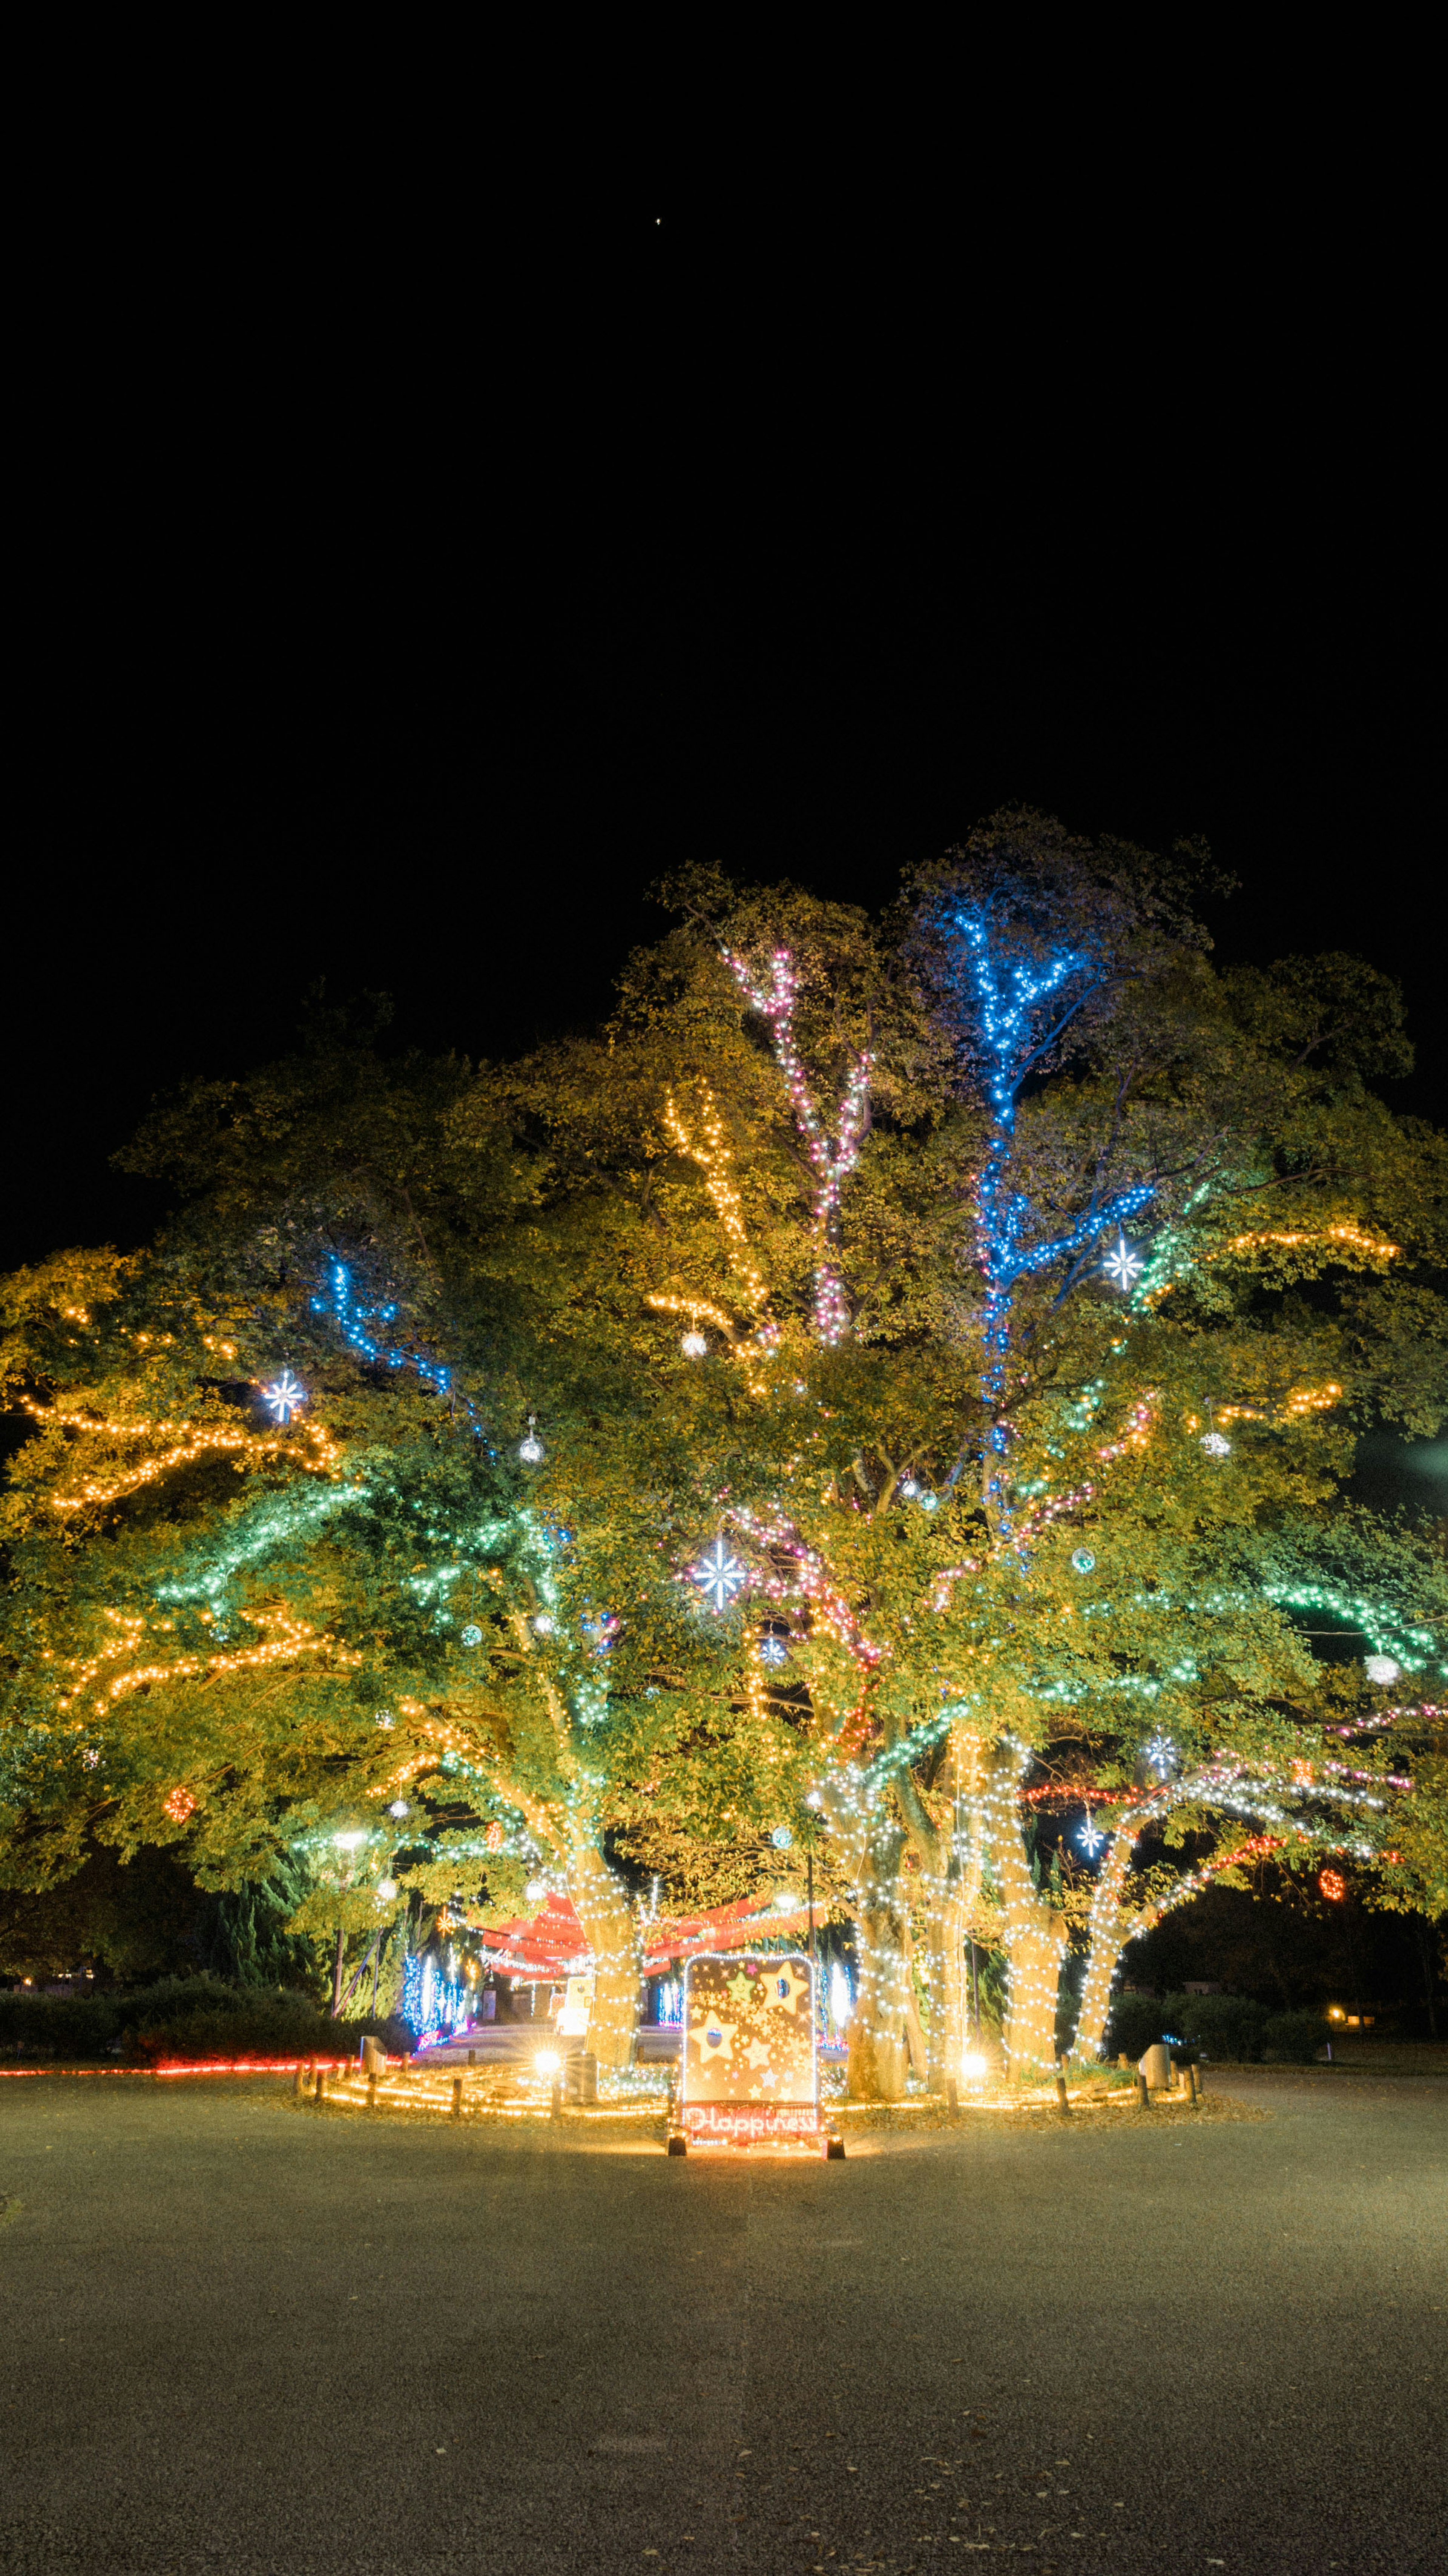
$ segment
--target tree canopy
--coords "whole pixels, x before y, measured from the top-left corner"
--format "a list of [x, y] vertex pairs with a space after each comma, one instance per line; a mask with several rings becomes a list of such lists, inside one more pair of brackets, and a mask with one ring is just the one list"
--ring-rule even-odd
[[1396, 988], [1360, 960], [1334, 955], [1219, 973], [1192, 912], [1210, 861], [1079, 840], [1039, 815], [1006, 813], [907, 883], [882, 922], [787, 885], [750, 889], [692, 870], [663, 889], [676, 926], [628, 963], [608, 1025], [503, 1066], [390, 1052], [375, 1019], [314, 1010], [292, 1059], [160, 1107], [127, 1158], [177, 1189], [178, 1213], [146, 1254], [67, 1253], [6, 1283], [4, 1373], [30, 1429], [9, 1469], [3, 1781], [13, 1884], [42, 1885], [102, 1846], [174, 1843], [206, 1886], [305, 1871], [295, 1929], [417, 1933], [426, 1908], [516, 1912], [539, 1882], [568, 1886], [599, 1961], [599, 2053], [628, 2054], [640, 1960], [632, 1864], [699, 1898], [788, 1873], [806, 1844], [858, 1947], [855, 2086], [898, 2091], [908, 2048], [938, 2081], [964, 2045], [966, 1940], [1008, 1963], [1006, 2046], [1022, 2066], [1054, 2052], [1067, 1955], [1085, 1963], [1077, 2044], [1097, 2048], [1124, 1940], [1265, 1842], [1290, 1867], [1343, 1854], [1384, 1903], [1447, 1912], [1441, 1702], [1448, 1605], [1439, 1546], [1354, 1504], [1356, 1441], [1378, 1425], [1428, 1435], [1448, 1408], [1444, 1139], [1390, 1111], [1375, 1086], [1409, 1061]]

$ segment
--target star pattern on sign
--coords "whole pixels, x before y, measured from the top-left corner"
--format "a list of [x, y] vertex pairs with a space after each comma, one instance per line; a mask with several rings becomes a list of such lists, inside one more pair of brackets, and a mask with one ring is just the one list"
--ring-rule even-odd
[[1104, 1271], [1123, 1291], [1131, 1287], [1141, 1275], [1145, 1265], [1143, 1259], [1132, 1251], [1126, 1243], [1124, 1236], [1119, 1236], [1116, 1250], [1104, 1258], [1102, 1266]]
[[724, 1611], [747, 1580], [746, 1569], [732, 1553], [721, 1535], [692, 1571], [692, 1577], [717, 1613]]

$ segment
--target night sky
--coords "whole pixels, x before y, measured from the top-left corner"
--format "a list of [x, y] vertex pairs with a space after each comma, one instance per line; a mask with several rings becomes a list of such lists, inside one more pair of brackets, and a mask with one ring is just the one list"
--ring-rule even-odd
[[[608, 278], [553, 239], [528, 262], [494, 245], [508, 290], [466, 329], [428, 336], [443, 302], [363, 308], [358, 282], [309, 334], [296, 296], [281, 323], [258, 309], [238, 271], [182, 327], [162, 281], [129, 346], [125, 430], [75, 476], [73, 449], [41, 472], [43, 541], [22, 611], [4, 1014], [8, 1166], [3, 1267], [73, 1242], [145, 1240], [164, 1202], [107, 1165], [153, 1095], [195, 1073], [230, 1074], [287, 1046], [305, 988], [390, 991], [400, 1040], [496, 1057], [601, 1014], [629, 944], [663, 930], [646, 890], [662, 870], [693, 855], [871, 905], [997, 803], [1017, 800], [1154, 845], [1201, 832], [1244, 885], [1212, 922], [1224, 957], [1346, 946], [1404, 980], [1421, 1069], [1397, 1102], [1445, 1118], [1438, 811], [1428, 740], [1436, 693], [1411, 524], [1350, 420], [1324, 428], [1314, 380], [1279, 374], [1243, 429], [1240, 351], [1145, 349], [1113, 415], [1079, 374], [1080, 315], [1068, 351], [1042, 345], [1050, 317], [1033, 313], [1029, 395], [1006, 380], [1029, 332], [972, 377], [958, 348], [933, 386], [919, 352], [887, 401], [882, 287], [824, 381], [788, 322], [820, 241], [776, 274], [755, 231], [731, 267], [716, 224], [646, 215], [610, 233]], [[824, 276], [815, 321], [842, 311], [846, 280]], [[1205, 390], [1188, 413], [1174, 396], [1192, 367]]]

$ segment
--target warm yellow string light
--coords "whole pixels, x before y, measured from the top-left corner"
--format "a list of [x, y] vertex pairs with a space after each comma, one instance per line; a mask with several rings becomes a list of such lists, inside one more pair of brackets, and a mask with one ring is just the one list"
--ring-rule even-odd
[[99, 1420], [88, 1414], [39, 1405], [24, 1397], [24, 1407], [41, 1428], [53, 1424], [94, 1438], [118, 1441], [148, 1438], [171, 1439], [175, 1445], [109, 1481], [94, 1476], [78, 1488], [50, 1497], [51, 1509], [64, 1513], [113, 1503], [206, 1454], [246, 1456], [259, 1460], [288, 1458], [309, 1471], [331, 1473], [340, 1465], [341, 1452], [329, 1432], [316, 1421], [308, 1423], [291, 1440], [250, 1432], [238, 1425], [219, 1424], [199, 1427], [187, 1421]]
[[1231, 1253], [1241, 1253], [1264, 1246], [1277, 1246], [1290, 1249], [1331, 1244], [1339, 1244], [1368, 1258], [1389, 1259], [1399, 1256], [1401, 1247], [1391, 1242], [1372, 1238], [1356, 1225], [1348, 1223], [1316, 1230], [1261, 1230], [1243, 1234], [1230, 1240], [1224, 1248]]

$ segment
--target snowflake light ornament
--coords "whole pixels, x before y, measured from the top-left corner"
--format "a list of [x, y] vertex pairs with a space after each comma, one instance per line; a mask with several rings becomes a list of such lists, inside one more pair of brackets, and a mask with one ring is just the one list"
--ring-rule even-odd
[[776, 1668], [785, 1664], [788, 1658], [788, 1648], [785, 1639], [774, 1633], [766, 1633], [760, 1640], [758, 1651], [760, 1661], [768, 1666]]
[[746, 1570], [729, 1549], [722, 1534], [692, 1572], [692, 1578], [717, 1613], [724, 1612], [747, 1579]]
[[1107, 1837], [1095, 1823], [1088, 1810], [1082, 1827], [1078, 1831], [1075, 1838], [1082, 1850], [1093, 1859], [1105, 1844]]
[[306, 1391], [288, 1366], [270, 1385], [260, 1388], [261, 1397], [276, 1421], [285, 1426], [307, 1401]]
[[1104, 1258], [1102, 1265], [1104, 1273], [1124, 1292], [1133, 1286], [1142, 1274], [1145, 1266], [1144, 1260], [1127, 1246], [1124, 1235], [1119, 1235], [1116, 1250]]
[[1171, 1738], [1159, 1734], [1151, 1740], [1145, 1748], [1146, 1758], [1162, 1779], [1168, 1778], [1177, 1758], [1177, 1750]]

